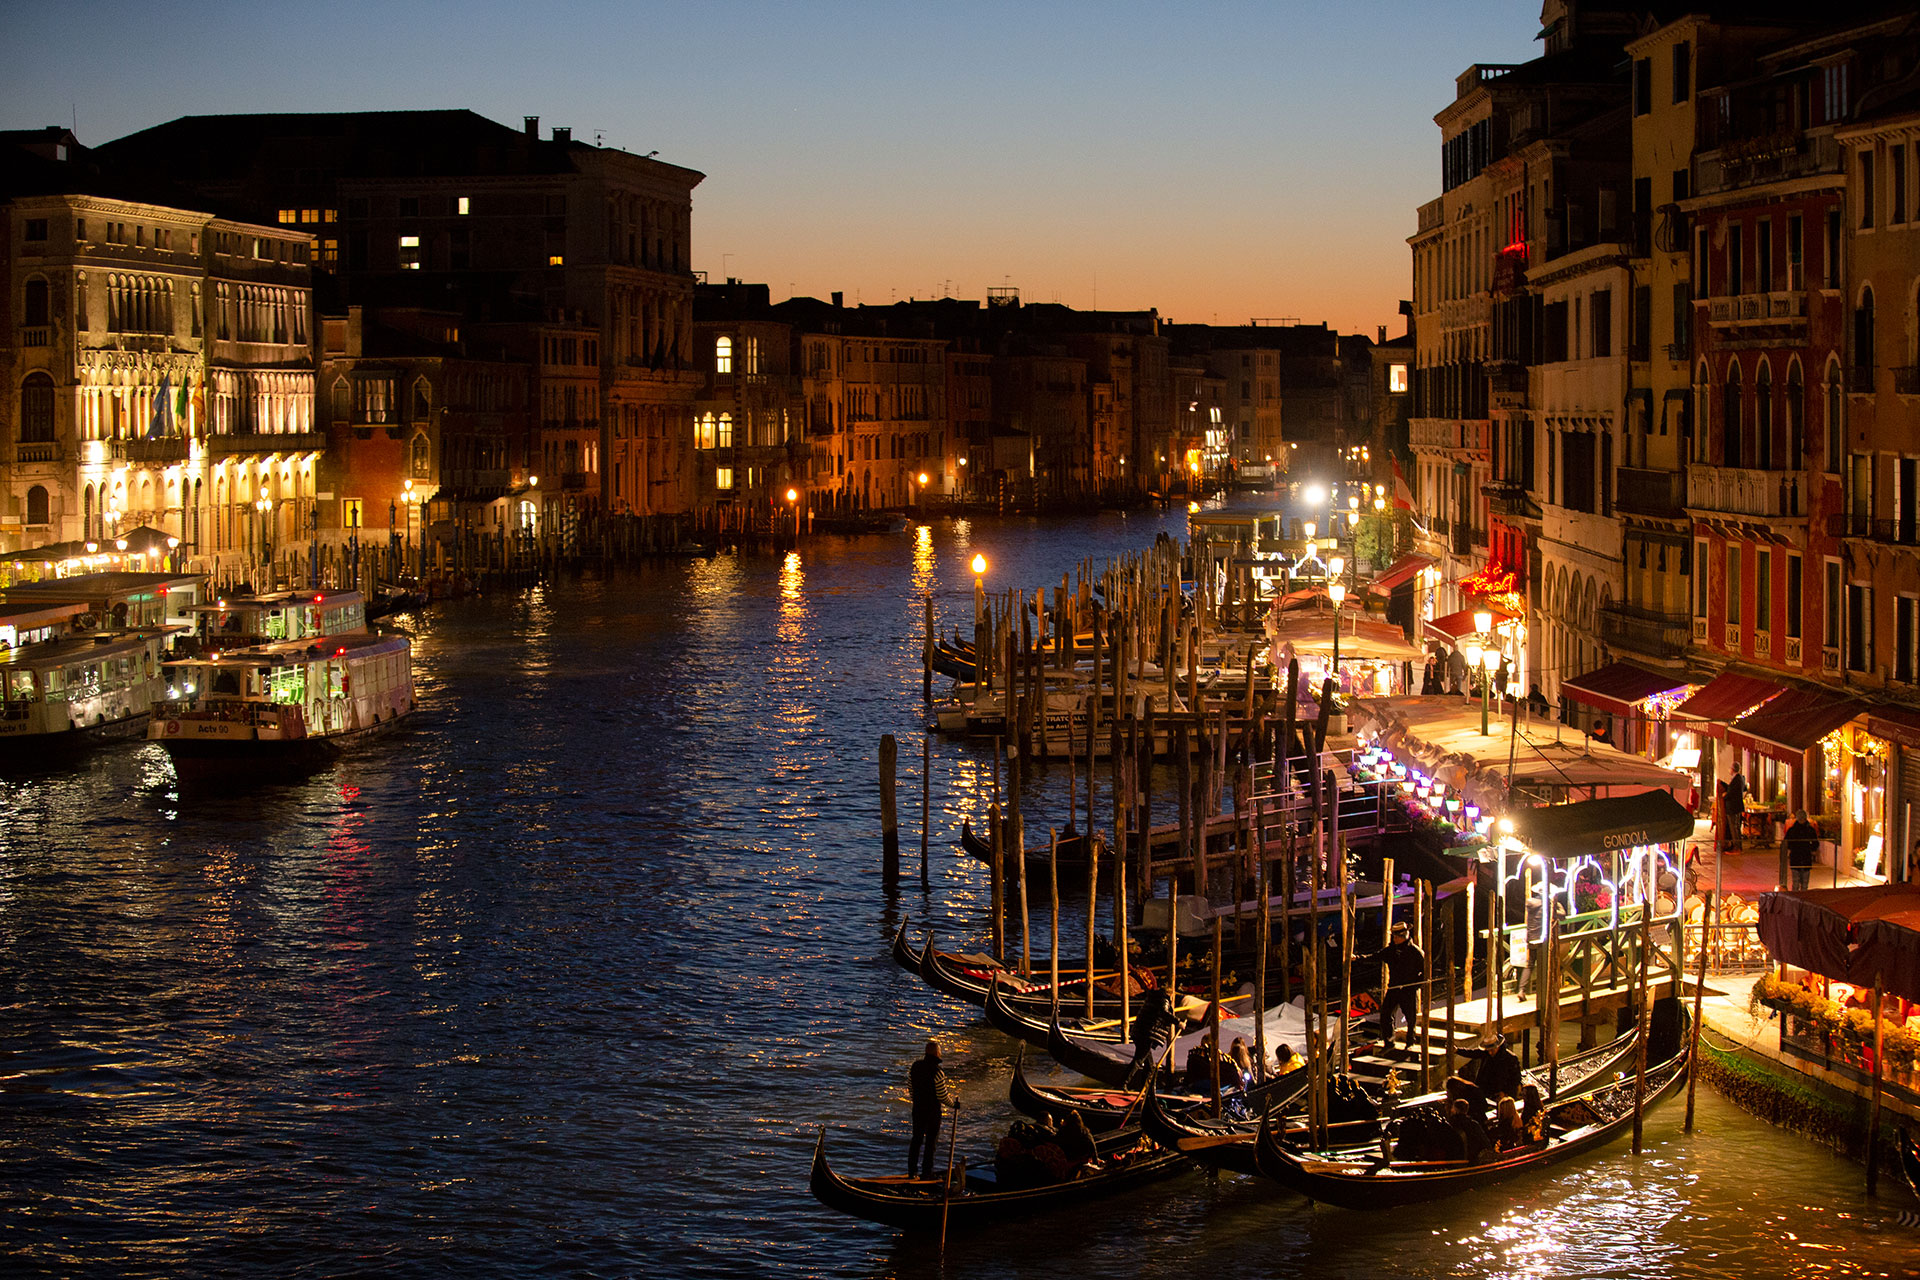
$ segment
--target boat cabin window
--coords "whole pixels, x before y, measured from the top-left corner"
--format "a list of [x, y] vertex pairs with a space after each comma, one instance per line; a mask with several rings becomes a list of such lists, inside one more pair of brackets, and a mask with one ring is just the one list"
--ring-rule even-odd
[[7, 671], [4, 686], [5, 699], [10, 702], [32, 702], [36, 700], [36, 691], [33, 671], [29, 670]]
[[266, 672], [266, 697], [268, 701], [279, 704], [298, 704], [306, 702], [306, 669], [304, 665], [273, 669]]
[[238, 674], [230, 669], [220, 669], [213, 678], [210, 688], [210, 693], [238, 697], [242, 691]]

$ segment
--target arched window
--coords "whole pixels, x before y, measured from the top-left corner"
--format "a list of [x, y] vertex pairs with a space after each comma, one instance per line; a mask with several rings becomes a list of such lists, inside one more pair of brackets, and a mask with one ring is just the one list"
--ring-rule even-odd
[[720, 336], [715, 339], [715, 373], [730, 374], [732, 370], [732, 339], [727, 336]]
[[21, 443], [52, 443], [55, 439], [54, 384], [50, 376], [43, 372], [35, 372], [26, 378], [21, 388], [20, 437]]
[[1755, 444], [1755, 465], [1762, 470], [1772, 470], [1775, 464], [1775, 453], [1772, 437], [1771, 375], [1768, 366], [1763, 362], [1756, 376], [1753, 423], [1753, 433]]
[[417, 421], [426, 420], [430, 415], [430, 395], [427, 381], [423, 378], [416, 380], [413, 386], [413, 399], [412, 416]]
[[728, 449], [733, 448], [733, 421], [731, 413], [723, 413], [719, 415], [715, 443], [717, 448]]
[[1830, 362], [1827, 369], [1825, 431], [1826, 472], [1837, 475], [1842, 472], [1845, 432], [1845, 402], [1842, 370], [1838, 362]]
[[1854, 315], [1854, 374], [1850, 389], [1857, 392], [1871, 392], [1874, 388], [1875, 351], [1874, 346], [1874, 295], [1870, 286], [1862, 289], [1860, 303]]
[[1805, 464], [1806, 456], [1804, 386], [1799, 362], [1796, 358], [1789, 366], [1784, 407], [1786, 416], [1787, 438], [1787, 452], [1786, 464], [1789, 469], [1797, 469]]
[[26, 497], [26, 523], [30, 526], [44, 526], [50, 524], [50, 505], [48, 492], [43, 486], [35, 485], [29, 488]]
[[415, 435], [411, 443], [410, 472], [414, 478], [425, 478], [431, 475], [431, 444], [424, 432]]
[[1743, 448], [1741, 410], [1741, 388], [1739, 363], [1735, 360], [1729, 362], [1723, 393], [1722, 413], [1723, 435], [1722, 466], [1742, 467]]
[[26, 281], [24, 293], [23, 324], [29, 328], [50, 325], [50, 295], [48, 282], [44, 278], [34, 277]]

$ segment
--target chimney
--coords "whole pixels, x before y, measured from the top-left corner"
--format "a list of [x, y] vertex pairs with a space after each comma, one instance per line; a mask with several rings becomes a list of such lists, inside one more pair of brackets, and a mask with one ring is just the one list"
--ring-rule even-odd
[[565, 145], [571, 143], [571, 128], [555, 126], [552, 131], [552, 137], [554, 142]]
[[1377, 328], [1377, 345], [1384, 345], [1387, 341], [1387, 326], [1380, 324]]
[[835, 308], [839, 308], [843, 306], [843, 293], [840, 291], [835, 291], [831, 293], [831, 303]]
[[525, 136], [530, 140], [538, 140], [539, 118], [536, 114], [523, 117]]

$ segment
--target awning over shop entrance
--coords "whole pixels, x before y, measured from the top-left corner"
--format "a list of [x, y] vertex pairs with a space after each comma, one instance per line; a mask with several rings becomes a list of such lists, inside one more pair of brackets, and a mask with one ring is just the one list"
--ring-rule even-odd
[[1724, 726], [1732, 723], [1782, 691], [1782, 686], [1774, 681], [1733, 672], [1723, 672], [1694, 694], [1674, 708], [1672, 719], [1689, 719]]
[[1437, 563], [1433, 557], [1419, 554], [1411, 554], [1401, 558], [1386, 570], [1377, 575], [1368, 586], [1369, 592], [1386, 595], [1422, 570]]
[[1428, 635], [1438, 635], [1451, 644], [1458, 644], [1462, 638], [1476, 634], [1474, 616], [1475, 612], [1491, 612], [1494, 627], [1512, 620], [1513, 615], [1500, 610], [1468, 609], [1441, 616], [1425, 623], [1425, 630]]
[[1666, 790], [1653, 790], [1635, 794], [1517, 810], [1511, 814], [1516, 836], [1532, 851], [1545, 857], [1561, 859], [1603, 855], [1643, 845], [1662, 844], [1692, 837], [1695, 817]]
[[1728, 732], [1729, 745], [1745, 748], [1790, 764], [1799, 765], [1805, 752], [1832, 731], [1869, 710], [1868, 704], [1816, 689], [1796, 689], [1783, 692], [1732, 725]]
[[1889, 993], [1920, 1002], [1920, 891], [1911, 885], [1878, 885], [1762, 894], [1759, 899], [1757, 929], [1763, 945], [1779, 961], [1859, 986], [1872, 987], [1878, 979]]
[[1637, 711], [1636, 704], [1656, 694], [1668, 692], [1687, 685], [1683, 677], [1655, 673], [1626, 661], [1617, 661], [1572, 680], [1563, 680], [1560, 686], [1561, 691], [1573, 700], [1612, 714], [1633, 715]]

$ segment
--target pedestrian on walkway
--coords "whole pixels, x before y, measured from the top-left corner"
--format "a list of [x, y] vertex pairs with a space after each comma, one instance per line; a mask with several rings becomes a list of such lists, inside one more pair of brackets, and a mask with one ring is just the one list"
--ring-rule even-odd
[[1819, 837], [1818, 829], [1809, 821], [1804, 809], [1796, 811], [1794, 820], [1784, 832], [1782, 842], [1791, 877], [1791, 888], [1796, 891], [1809, 888], [1811, 871], [1817, 860]]
[[1747, 784], [1743, 773], [1736, 772], [1728, 782], [1725, 795], [1726, 836], [1723, 847], [1735, 852], [1741, 851], [1743, 844], [1743, 826], [1746, 807]]

